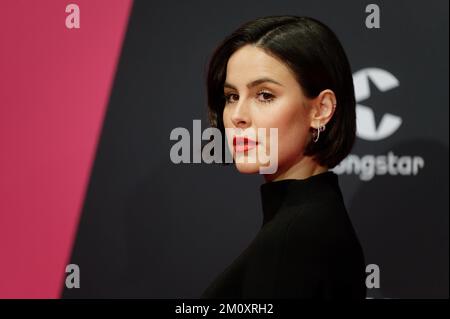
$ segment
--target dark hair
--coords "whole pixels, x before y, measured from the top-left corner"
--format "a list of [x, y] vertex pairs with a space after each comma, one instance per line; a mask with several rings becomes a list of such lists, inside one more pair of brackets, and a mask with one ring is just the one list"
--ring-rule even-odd
[[215, 50], [210, 60], [207, 72], [208, 113], [211, 126], [219, 128], [224, 134], [223, 113], [225, 102], [223, 89], [226, 76], [227, 63], [231, 55], [244, 45], [251, 44], [256, 46], [282, 61], [292, 70], [304, 92], [308, 98], [317, 97], [322, 90], [330, 89], [335, 93], [337, 102], [335, 113], [327, 124], [327, 129], [321, 133], [317, 144], [311, 141], [305, 148], [304, 155], [311, 156], [321, 165], [325, 165], [331, 169], [341, 162], [350, 152], [355, 141], [356, 123], [354, 88], [350, 65], [343, 48], [334, 32], [324, 24], [312, 18], [293, 16], [269, 16], [255, 19], [244, 24], [226, 38]]

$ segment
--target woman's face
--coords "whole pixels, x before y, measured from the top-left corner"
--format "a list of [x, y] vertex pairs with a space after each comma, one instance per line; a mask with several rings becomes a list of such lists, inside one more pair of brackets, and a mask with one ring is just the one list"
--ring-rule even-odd
[[[227, 73], [224, 88], [224, 92], [226, 99], [223, 115], [223, 119], [230, 151], [233, 155], [238, 170], [243, 173], [259, 173], [260, 168], [269, 165], [257, 155], [261, 152], [269, 156], [271, 149], [276, 150], [276, 145], [271, 145], [270, 135], [270, 128], [276, 128], [278, 132], [278, 139], [272, 142], [278, 144], [277, 160], [278, 172], [282, 172], [301, 160], [303, 151], [310, 137], [309, 131], [312, 120], [312, 111], [308, 106], [308, 100], [303, 94], [302, 89], [287, 66], [260, 48], [250, 45], [246, 45], [235, 52], [230, 58], [227, 65]], [[253, 137], [256, 143], [254, 149], [251, 140], [248, 146], [244, 145], [245, 140], [239, 138], [235, 139], [236, 136], [241, 137]], [[257, 133], [260, 128], [265, 128], [265, 135]]]

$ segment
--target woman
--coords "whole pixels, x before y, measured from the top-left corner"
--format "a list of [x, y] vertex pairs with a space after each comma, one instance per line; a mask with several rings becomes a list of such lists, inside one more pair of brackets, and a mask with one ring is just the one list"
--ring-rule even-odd
[[[210, 123], [226, 134], [228, 145], [238, 170], [243, 173], [258, 173], [266, 164], [251, 149], [268, 153], [277, 149], [277, 170], [264, 175], [266, 183], [261, 186], [263, 224], [257, 235], [246, 250], [214, 280], [201, 296], [206, 298], [366, 298], [365, 265], [363, 252], [346, 210], [336, 174], [330, 170], [349, 154], [355, 139], [355, 100], [351, 69], [345, 53], [337, 37], [327, 26], [312, 18], [292, 16], [271, 16], [250, 21], [228, 36], [214, 52], [209, 65], [207, 82]], [[277, 130], [277, 140], [271, 140], [269, 127]], [[262, 134], [258, 132], [260, 128], [268, 129]]]

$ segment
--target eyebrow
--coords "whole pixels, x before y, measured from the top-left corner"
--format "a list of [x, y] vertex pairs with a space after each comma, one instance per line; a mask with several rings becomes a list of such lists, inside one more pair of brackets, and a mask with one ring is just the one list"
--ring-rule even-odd
[[[250, 82], [246, 85], [249, 89], [263, 83], [267, 82], [275, 84], [280, 86], [284, 86], [282, 84], [272, 79], [267, 77], [263, 77]], [[236, 87], [229, 83], [225, 82], [224, 84], [224, 88], [229, 88], [237, 90]]]

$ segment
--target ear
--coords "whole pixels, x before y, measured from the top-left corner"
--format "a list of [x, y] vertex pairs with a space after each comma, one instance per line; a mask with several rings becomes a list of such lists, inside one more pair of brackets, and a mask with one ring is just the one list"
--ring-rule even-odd
[[327, 124], [331, 119], [335, 111], [336, 105], [336, 96], [332, 90], [328, 89], [321, 91], [319, 95], [312, 101], [311, 118], [311, 127], [316, 129], [323, 125]]

